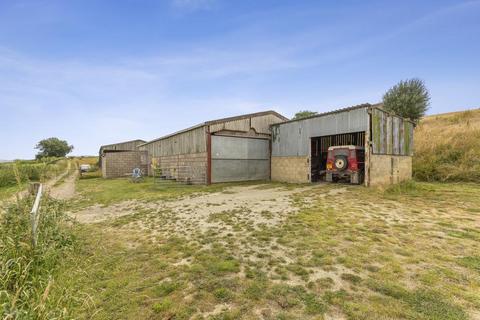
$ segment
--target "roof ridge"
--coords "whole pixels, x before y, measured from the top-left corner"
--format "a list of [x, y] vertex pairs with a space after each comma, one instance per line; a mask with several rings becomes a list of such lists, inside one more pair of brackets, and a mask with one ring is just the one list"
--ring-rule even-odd
[[142, 139], [134, 139], [132, 140], [122, 141], [120, 142], [112, 143], [104, 145], [99, 146], [102, 148], [103, 147], [119, 144], [133, 142], [137, 141], [148, 142]]
[[315, 118], [327, 115], [343, 112], [359, 109], [363, 108], [374, 107], [380, 104], [378, 104], [362, 103], [364, 104], [353, 105], [355, 106], [346, 107], [326, 112], [320, 113], [310, 116], [297, 119], [293, 119], [286, 121], [274, 124], [272, 124], [272, 126], [299, 121], [304, 120]]
[[217, 119], [204, 122], [198, 124], [169, 134], [163, 136], [155, 139], [153, 139], [139, 145], [139, 146], [143, 146], [151, 143], [171, 137], [197, 128], [223, 122], [231, 121], [235, 120], [239, 120], [256, 116], [271, 114], [275, 115], [282, 119], [288, 120], [289, 119], [273, 110], [264, 111], [246, 114], [235, 116]]

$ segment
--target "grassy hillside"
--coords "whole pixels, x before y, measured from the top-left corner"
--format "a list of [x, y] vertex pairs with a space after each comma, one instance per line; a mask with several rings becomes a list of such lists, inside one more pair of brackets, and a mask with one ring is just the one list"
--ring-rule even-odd
[[417, 180], [434, 181], [461, 181], [480, 182], [480, 109], [474, 109], [465, 111], [428, 116], [423, 119], [416, 129], [414, 138], [415, 142], [415, 156], [413, 162], [414, 175]]

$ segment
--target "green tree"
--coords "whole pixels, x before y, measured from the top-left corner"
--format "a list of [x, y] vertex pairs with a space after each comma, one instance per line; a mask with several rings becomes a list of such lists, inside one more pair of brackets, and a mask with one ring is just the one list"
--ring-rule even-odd
[[41, 140], [34, 148], [39, 150], [36, 156], [37, 158], [50, 157], [64, 157], [73, 150], [73, 146], [68, 144], [66, 140], [61, 140], [55, 137], [50, 138]]
[[428, 108], [430, 100], [430, 96], [425, 84], [422, 80], [415, 78], [403, 81], [401, 81], [385, 93], [383, 97], [383, 104], [385, 109], [403, 117], [408, 118], [414, 121], [417, 121], [424, 116]]
[[300, 111], [295, 114], [293, 118], [293, 120], [298, 119], [300, 119], [312, 116], [317, 114], [317, 112], [306, 110], [302, 111]]

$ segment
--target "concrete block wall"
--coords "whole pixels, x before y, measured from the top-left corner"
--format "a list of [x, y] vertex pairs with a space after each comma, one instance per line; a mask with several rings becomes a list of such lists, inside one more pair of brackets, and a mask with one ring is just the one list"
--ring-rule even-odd
[[189, 181], [194, 184], [207, 184], [207, 155], [206, 151], [201, 153], [187, 154], [176, 155], [157, 157], [152, 159], [152, 164], [154, 167], [163, 169], [164, 174], [167, 174], [181, 182], [185, 182]]
[[412, 179], [412, 156], [404, 156], [382, 155], [370, 154], [370, 186], [381, 186], [393, 184]]
[[306, 183], [310, 182], [310, 170], [311, 172], [310, 164], [310, 160], [308, 156], [297, 157], [291, 156], [284, 157], [271, 157], [271, 180], [276, 181], [296, 183]]
[[107, 178], [124, 177], [132, 173], [133, 169], [139, 167], [146, 175], [148, 171], [148, 155], [146, 151], [125, 151], [123, 152], [107, 152], [102, 155], [102, 177]]

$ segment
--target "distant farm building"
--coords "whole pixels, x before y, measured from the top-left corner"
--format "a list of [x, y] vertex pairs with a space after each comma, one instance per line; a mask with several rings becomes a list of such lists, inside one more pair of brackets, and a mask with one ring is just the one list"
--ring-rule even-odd
[[363, 104], [356, 106], [316, 115], [301, 119], [288, 121], [272, 125], [271, 180], [302, 183], [319, 181], [322, 177], [321, 173], [325, 171], [327, 160], [327, 151], [330, 146], [353, 145], [365, 148], [365, 177], [364, 182], [365, 186], [385, 185], [411, 179], [412, 173], [413, 138], [414, 123], [408, 120], [389, 113], [382, 109], [380, 105]]
[[142, 144], [146, 142], [145, 140], [137, 139], [133, 140], [116, 143], [101, 146], [99, 150], [99, 153], [100, 157], [105, 151], [133, 151], [137, 150], [137, 147]]
[[101, 167], [103, 178], [112, 178], [125, 176], [132, 173], [134, 168], [139, 168], [146, 173], [148, 172], [149, 165], [147, 153], [138, 150], [139, 145], [146, 142], [143, 140], [138, 139], [129, 141], [122, 142], [101, 146], [99, 152], [99, 164]]
[[270, 180], [270, 125], [289, 120], [273, 111], [262, 112], [209, 121], [148, 142], [138, 146], [138, 150], [147, 151], [153, 167], [160, 171], [162, 175], [183, 182], [199, 184], [207, 184], [221, 182], [255, 180]]

